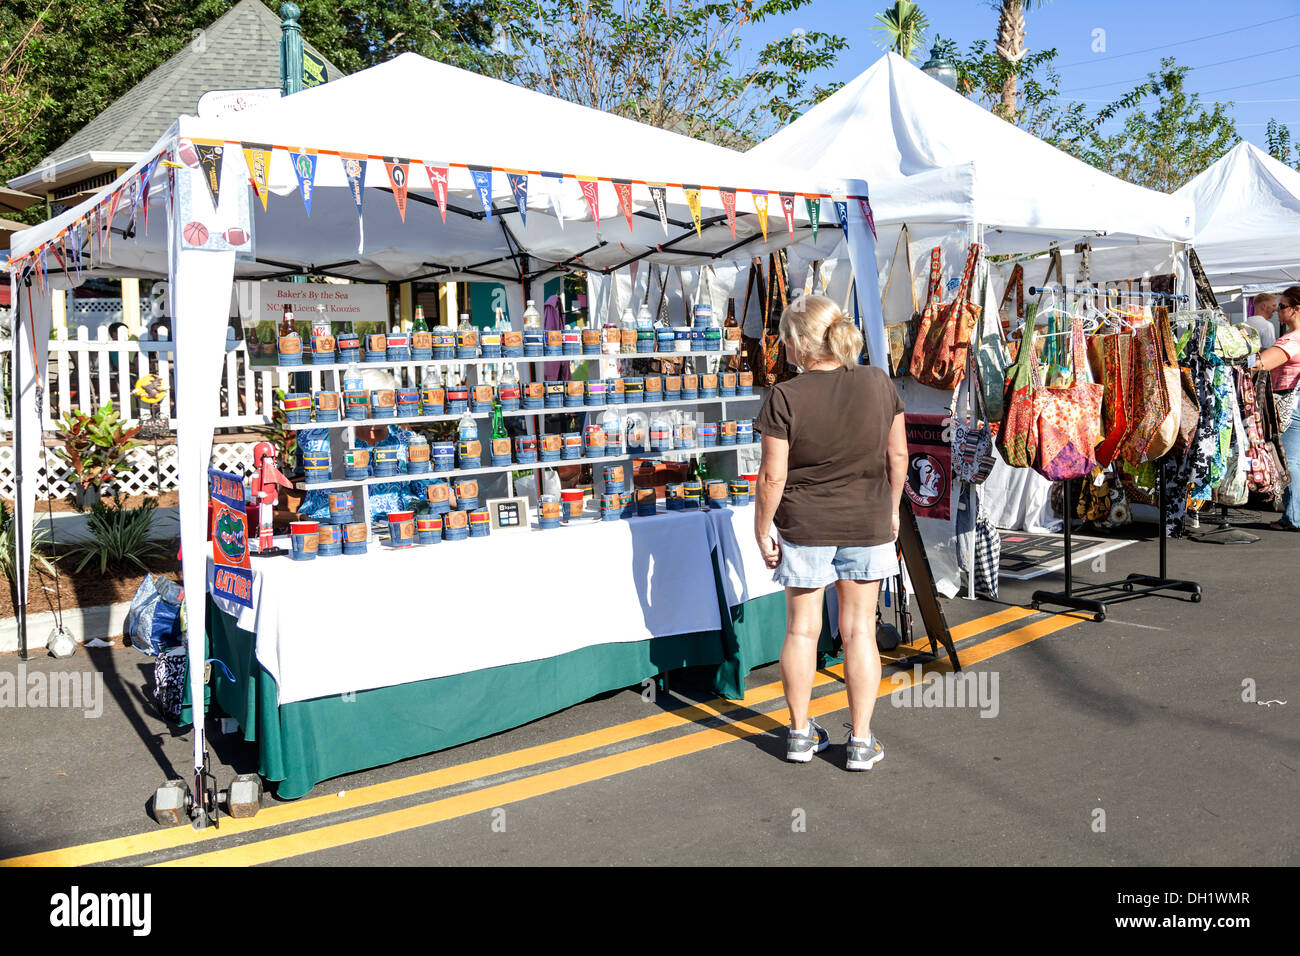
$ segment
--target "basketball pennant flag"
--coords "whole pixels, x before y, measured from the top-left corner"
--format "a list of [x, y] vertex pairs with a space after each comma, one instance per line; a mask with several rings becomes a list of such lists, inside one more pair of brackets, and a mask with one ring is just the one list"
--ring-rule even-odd
[[769, 195], [767, 191], [759, 190], [752, 190], [752, 196], [755, 208], [760, 220], [761, 229], [764, 241], [767, 242], [768, 234], [767, 226]]
[[812, 231], [813, 240], [814, 244], [817, 240], [820, 221], [821, 207], [821, 198], [805, 197], [809, 219]]
[[666, 208], [666, 184], [649, 184], [650, 192], [657, 211], [659, 215], [665, 236], [669, 236], [669, 223]]
[[701, 190], [699, 186], [693, 185], [683, 184], [683, 188], [692, 217], [693, 222], [697, 232], [697, 236], [701, 236]]
[[219, 194], [221, 185], [223, 158], [223, 146], [218, 144], [202, 144], [194, 141], [193, 147], [203, 174], [203, 178], [211, 197], [214, 210], [219, 207]]
[[357, 209], [359, 229], [359, 235], [358, 254], [364, 250], [364, 225], [362, 208], [363, 204], [365, 175], [367, 160], [360, 155], [343, 155], [341, 158], [351, 194]]
[[524, 172], [513, 172], [507, 171], [507, 176], [514, 200], [521, 219], [521, 223], [526, 227], [526, 219], [528, 184], [528, 175]]
[[634, 232], [633, 223], [632, 188], [630, 180], [612, 180], [617, 197], [619, 206], [625, 217], [630, 232]]
[[848, 238], [848, 207], [847, 196], [842, 193], [838, 193], [833, 196], [833, 200], [838, 220], [841, 226], [846, 242]]
[[213, 549], [213, 593], [248, 608], [253, 608], [252, 592], [253, 578], [248, 548], [247, 519], [243, 481], [239, 476], [209, 468], [211, 525], [210, 532]]
[[733, 240], [736, 238], [736, 190], [731, 188], [723, 187], [719, 187], [718, 191], [725, 209]]
[[861, 208], [873, 235], [873, 239], [876, 238], [876, 227], [874, 221], [874, 217], [870, 206], [869, 199], [859, 199]]
[[492, 222], [492, 192], [491, 167], [471, 166], [470, 169], [474, 183], [485, 213], [487, 222]]
[[409, 178], [409, 160], [397, 157], [384, 157], [384, 163], [402, 223], [404, 222]]
[[794, 231], [795, 193], [783, 192], [780, 195], [782, 209], [786, 222], [790, 238], [794, 240]]
[[311, 216], [311, 205], [314, 189], [314, 183], [318, 154], [312, 150], [290, 153], [291, 162], [297, 179], [307, 215]]
[[446, 224], [449, 172], [448, 166], [425, 163], [425, 168], [440, 211], [443, 223]]
[[241, 145], [254, 189], [266, 212], [269, 198], [268, 180], [269, 168], [271, 157], [271, 146], [267, 144], [243, 143]]
[[581, 190], [591, 211], [597, 230], [600, 230], [599, 207], [599, 181], [592, 178], [578, 177]]
[[564, 222], [562, 205], [563, 199], [563, 173], [541, 171], [542, 182], [555, 216], [561, 228], [563, 228]]

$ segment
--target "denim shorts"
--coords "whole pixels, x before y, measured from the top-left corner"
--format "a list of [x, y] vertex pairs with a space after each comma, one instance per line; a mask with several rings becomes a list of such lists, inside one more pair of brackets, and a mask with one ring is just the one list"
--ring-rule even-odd
[[794, 544], [783, 539], [780, 543], [781, 555], [780, 562], [773, 576], [773, 581], [785, 587], [820, 588], [841, 580], [870, 581], [883, 580], [899, 573], [896, 543], [891, 541], [881, 545], [861, 547], [809, 546]]

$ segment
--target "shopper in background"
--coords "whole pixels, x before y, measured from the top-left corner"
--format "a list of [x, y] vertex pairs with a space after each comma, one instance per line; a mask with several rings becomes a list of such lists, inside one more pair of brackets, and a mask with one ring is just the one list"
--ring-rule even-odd
[[[1300, 384], [1300, 284], [1287, 288], [1277, 299], [1276, 312], [1283, 332], [1271, 347], [1264, 349], [1259, 355], [1257, 367], [1271, 371], [1273, 391], [1281, 402]], [[1293, 414], [1289, 427], [1282, 433], [1282, 443], [1291, 469], [1291, 481], [1283, 495], [1283, 518], [1269, 524], [1274, 530], [1300, 530], [1300, 449], [1300, 414]]]
[[1259, 332], [1261, 343], [1261, 349], [1265, 349], [1273, 345], [1278, 336], [1273, 320], [1275, 314], [1277, 310], [1277, 297], [1270, 293], [1262, 293], [1253, 298], [1253, 314], [1246, 319], [1246, 323]]
[[803, 295], [786, 308], [779, 323], [787, 358], [803, 372], [770, 390], [755, 425], [762, 435], [762, 460], [758, 478], [755, 535], [767, 566], [775, 570], [774, 581], [785, 586], [787, 613], [786, 635], [780, 661], [783, 685], [791, 716], [786, 759], [805, 763], [829, 745], [828, 734], [809, 717], [825, 586], [836, 584], [850, 713], [846, 768], [864, 771], [883, 758], [883, 747], [869, 727], [882, 671], [875, 638], [877, 601], [881, 581], [898, 573], [896, 546], [900, 502], [908, 461], [902, 402], [885, 371], [857, 362], [864, 343], [860, 330], [827, 297]]

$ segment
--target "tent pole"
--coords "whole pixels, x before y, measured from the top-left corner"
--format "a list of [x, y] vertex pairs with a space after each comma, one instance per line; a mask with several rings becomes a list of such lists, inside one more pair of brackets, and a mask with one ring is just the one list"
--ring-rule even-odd
[[[19, 643], [19, 660], [28, 661], [27, 607], [27, 572], [23, 567], [23, 529], [22, 510], [23, 494], [22, 441], [22, 407], [21, 384], [19, 372], [19, 338], [22, 326], [21, 305], [23, 297], [19, 295], [15, 304], [14, 313], [18, 320], [14, 323], [11, 341], [17, 346], [12, 356], [12, 381], [11, 392], [14, 418], [15, 508], [12, 518], [14, 530], [15, 553], [14, 558], [14, 581]], [[24, 278], [26, 285], [30, 286], [30, 275]]]

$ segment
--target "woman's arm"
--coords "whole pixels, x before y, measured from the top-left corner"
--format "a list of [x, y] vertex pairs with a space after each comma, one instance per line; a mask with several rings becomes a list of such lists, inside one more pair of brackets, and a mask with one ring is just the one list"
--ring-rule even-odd
[[762, 435], [762, 458], [757, 480], [755, 522], [755, 535], [766, 565], [770, 568], [776, 569], [780, 559], [780, 550], [771, 533], [772, 523], [783, 494], [788, 470], [789, 442], [785, 439]]
[[1256, 368], [1270, 371], [1284, 365], [1290, 358], [1289, 354], [1279, 346], [1273, 345], [1260, 352], [1256, 364]]
[[892, 498], [892, 530], [895, 540], [899, 532], [899, 511], [901, 499], [907, 475], [909, 457], [906, 434], [904, 413], [895, 414], [889, 435], [887, 449], [888, 472]]

